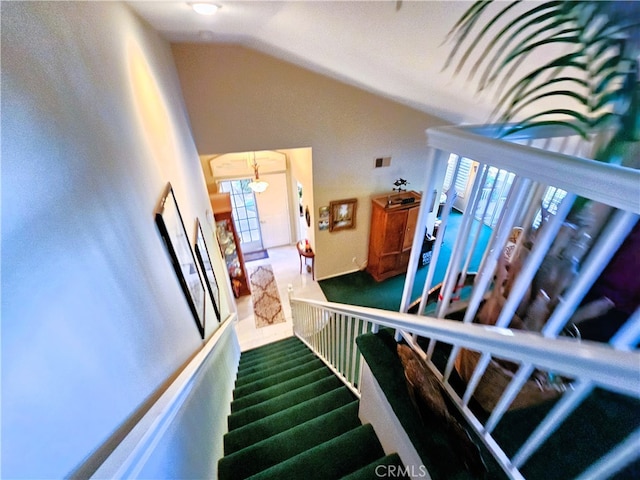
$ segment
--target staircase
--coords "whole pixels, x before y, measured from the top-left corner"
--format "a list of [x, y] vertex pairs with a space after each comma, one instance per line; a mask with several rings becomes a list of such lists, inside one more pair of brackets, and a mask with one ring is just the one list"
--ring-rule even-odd
[[385, 455], [372, 427], [361, 424], [358, 415], [358, 400], [344, 384], [296, 337], [292, 337], [243, 353], [241, 357], [228, 424], [229, 430], [224, 439], [224, 456], [218, 463], [218, 476], [219, 480], [272, 479], [377, 479], [376, 472], [402, 473], [402, 464], [397, 454]]

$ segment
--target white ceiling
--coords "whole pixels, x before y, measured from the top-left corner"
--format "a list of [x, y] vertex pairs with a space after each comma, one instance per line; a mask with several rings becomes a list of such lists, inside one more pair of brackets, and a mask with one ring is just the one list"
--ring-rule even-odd
[[467, 1], [400, 1], [392, 0], [370, 1], [220, 1], [215, 2], [222, 7], [214, 16], [197, 15], [186, 2], [164, 1], [133, 1], [128, 4], [165, 38], [173, 43], [190, 42], [229, 42], [243, 45], [409, 105], [426, 112], [441, 116], [451, 122], [481, 122], [487, 119], [491, 98], [475, 96], [475, 84], [453, 76], [452, 69], [441, 71], [452, 45], [443, 43], [449, 30], [471, 3]]

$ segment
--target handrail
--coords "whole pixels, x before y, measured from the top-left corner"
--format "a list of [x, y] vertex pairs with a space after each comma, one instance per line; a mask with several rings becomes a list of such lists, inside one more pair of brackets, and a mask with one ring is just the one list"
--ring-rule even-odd
[[[342, 336], [342, 331], [375, 331], [382, 327], [392, 328], [424, 358], [454, 402], [510, 478], [524, 478], [519, 470], [569, 416], [599, 388], [635, 399], [640, 399], [640, 353], [633, 348], [640, 338], [640, 314], [637, 309], [607, 343], [558, 337], [576, 323], [601, 316], [583, 311], [595, 308], [585, 300], [609, 263], [633, 231], [640, 217], [640, 170], [584, 158], [576, 155], [588, 155], [609, 132], [596, 132], [586, 141], [562, 129], [542, 128], [506, 141], [494, 137], [500, 126], [431, 127], [426, 133], [430, 154], [425, 164], [425, 192], [443, 191], [443, 175], [448, 162], [465, 157], [478, 164], [455, 239], [446, 239], [452, 250], [440, 286], [432, 285], [445, 235], [437, 234], [417, 315], [291, 298], [295, 333], [308, 339], [316, 351], [340, 372], [353, 340]], [[523, 388], [536, 388], [531, 377], [536, 370], [547, 373], [548, 389], [569, 387], [511, 459], [491, 435], [510, 409], [530, 400]], [[421, 207], [406, 275], [400, 310], [408, 311], [418, 266], [417, 257], [424, 240], [427, 211]], [[640, 452], [631, 452], [623, 442], [598, 461], [593, 471], [610, 472], [640, 457]], [[442, 214], [439, 232], [443, 232], [450, 221], [458, 169], [454, 169]], [[498, 358], [510, 361], [517, 369], [501, 377], [502, 386], [489, 392], [485, 375], [502, 371]], [[477, 247], [477, 236], [492, 203], [489, 242]], [[444, 367], [435, 365], [432, 358], [438, 343], [450, 347]], [[499, 196], [483, 199], [482, 192], [494, 187], [500, 171], [505, 175]], [[481, 422], [469, 406], [474, 397], [489, 416]], [[448, 382], [455, 368], [464, 385], [462, 394]], [[429, 293], [436, 288], [439, 294], [435, 308], [422, 317], [431, 298]], [[557, 277], [545, 276], [555, 264], [570, 264]], [[462, 321], [446, 319], [456, 308], [464, 317]], [[533, 331], [500, 328], [515, 323]], [[578, 237], [584, 239], [582, 255], [577, 257]], [[477, 400], [485, 393], [489, 398], [484, 403]], [[358, 380], [351, 374], [349, 381], [357, 386]], [[591, 338], [607, 338], [603, 331]], [[549, 191], [556, 200], [552, 210]], [[473, 285], [465, 281], [473, 273]], [[510, 242], [513, 232], [522, 232]], [[630, 314], [626, 301], [624, 315]], [[638, 159], [628, 158], [629, 165]]]
[[640, 184], [640, 170], [605, 163], [555, 152], [547, 151], [476, 134], [471, 128], [449, 127], [436, 127], [428, 130], [428, 140], [430, 146], [506, 170], [523, 177], [534, 179], [539, 182], [552, 185], [581, 196], [605, 203], [614, 207], [640, 214], [639, 188]]
[[[361, 358], [353, 334], [345, 343], [344, 334], [350, 330], [377, 332], [381, 327], [403, 332], [404, 339], [410, 344], [416, 335], [459, 347], [463, 347], [559, 374], [574, 379], [576, 390], [563, 397], [571, 405], [564, 409], [561, 402], [550, 412], [546, 425], [532, 434], [525, 450], [521, 449], [514, 458], [509, 458], [491, 435], [491, 429], [481, 423], [433, 365], [428, 361], [435, 374], [444, 384], [444, 388], [453, 399], [455, 404], [510, 478], [525, 479], [518, 469], [540, 442], [547, 437], [595, 386], [635, 398], [640, 398], [640, 383], [638, 379], [638, 366], [640, 362], [640, 352], [605, 344], [568, 338], [546, 338], [538, 333], [521, 331], [410, 314], [301, 298], [290, 297], [292, 311], [294, 332], [351, 388], [359, 395]], [[627, 446], [633, 438], [629, 437], [590, 468], [602, 473], [625, 465], [638, 454]]]
[[579, 341], [569, 338], [546, 338], [537, 333], [476, 324], [465, 324], [461, 322], [376, 309], [293, 297], [290, 301], [292, 305], [303, 304], [314, 306], [327, 312], [347, 315], [370, 322], [378, 327], [385, 327], [480, 351], [485, 351], [505, 359], [531, 363], [542, 369], [555, 371], [569, 377], [582, 378], [586, 377], [593, 382], [610, 390], [640, 398], [640, 385], [639, 378], [640, 352], [615, 349], [608, 344], [586, 341]]
[[160, 394], [158, 398], [142, 416], [124, 438], [120, 439], [111, 452], [91, 476], [96, 479], [137, 478], [163, 437], [174, 421], [195, 387], [199, 377], [202, 373], [203, 366], [224, 334], [233, 326], [237, 317], [237, 313], [231, 313], [219, 326], [198, 352], [193, 356], [176, 377]]

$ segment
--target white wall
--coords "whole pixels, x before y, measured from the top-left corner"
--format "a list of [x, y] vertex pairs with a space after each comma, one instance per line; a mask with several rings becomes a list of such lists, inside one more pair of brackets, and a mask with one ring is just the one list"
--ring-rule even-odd
[[[314, 219], [317, 224], [317, 215], [313, 215], [316, 210], [314, 203], [313, 189], [312, 148], [296, 148], [298, 149], [283, 150], [287, 153], [290, 164], [292, 183], [292, 205], [291, 210], [296, 220], [297, 224], [295, 230], [297, 234], [295, 241], [307, 239], [315, 250], [315, 236]], [[302, 192], [303, 216], [300, 217], [299, 212], [298, 183], [302, 184]], [[307, 207], [309, 208], [311, 219], [311, 227], [307, 226], [306, 220], [304, 214]]]
[[[156, 33], [137, 20], [123, 4], [108, 2], [2, 2], [2, 478], [58, 478], [89, 469], [99, 451], [168, 381], [203, 344], [154, 225], [153, 210], [167, 181], [173, 184], [188, 231], [191, 235], [196, 217], [201, 218], [219, 278], [225, 273], [207, 219], [210, 208], [196, 150], [190, 132], [170, 48]], [[206, 337], [212, 335], [217, 323], [208, 317]], [[229, 315], [229, 299], [223, 299], [223, 316]]]

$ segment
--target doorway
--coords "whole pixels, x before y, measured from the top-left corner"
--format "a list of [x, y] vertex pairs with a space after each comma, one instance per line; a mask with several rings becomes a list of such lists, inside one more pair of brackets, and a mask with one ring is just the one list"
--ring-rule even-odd
[[[243, 252], [248, 254], [291, 243], [291, 222], [288, 178], [287, 173], [287, 154], [276, 151], [260, 151], [258, 152], [242, 152], [219, 155], [210, 160], [211, 169], [217, 184], [216, 191], [230, 194], [234, 222]], [[249, 187], [254, 178], [253, 163], [258, 165], [260, 179], [269, 184], [264, 192], [256, 192]]]
[[264, 250], [260, 226], [260, 222], [255, 193], [250, 189], [248, 185], [251, 179], [236, 179], [234, 180], [223, 180], [219, 182], [219, 191], [225, 193], [229, 193], [232, 205], [234, 223], [241, 243], [241, 248], [244, 253], [250, 253]]
[[[234, 218], [243, 252], [253, 252], [274, 247], [293, 244], [300, 239], [308, 239], [312, 242], [314, 238], [311, 217], [313, 210], [312, 151], [310, 146], [290, 149], [239, 152], [209, 155], [202, 155], [201, 160], [206, 182], [210, 193], [226, 192], [233, 196], [231, 200], [234, 211]], [[264, 192], [256, 193], [249, 189], [248, 184], [255, 177], [254, 162], [258, 165], [260, 179], [270, 184]], [[299, 192], [302, 187], [304, 191], [304, 204]], [[309, 211], [308, 219], [304, 216]]]

